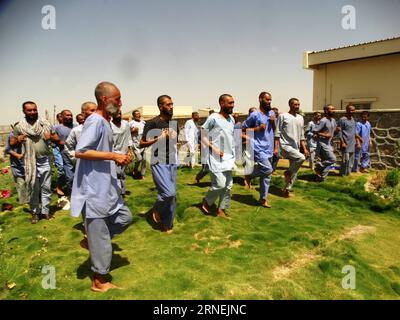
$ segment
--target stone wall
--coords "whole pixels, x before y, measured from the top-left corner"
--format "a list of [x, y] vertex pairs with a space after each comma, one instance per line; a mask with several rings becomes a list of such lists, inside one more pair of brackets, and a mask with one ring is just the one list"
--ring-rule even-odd
[[[371, 137], [373, 146], [371, 150], [371, 164], [373, 168], [380, 169], [385, 169], [400, 168], [400, 110], [381, 110], [377, 111], [369, 110], [370, 115], [369, 120], [372, 126], [372, 130]], [[305, 113], [305, 125], [313, 118], [313, 113]], [[341, 157], [338, 146], [339, 142], [335, 140], [337, 158], [339, 163]], [[345, 115], [345, 111], [336, 111], [336, 120]], [[361, 111], [357, 111], [355, 117], [357, 121], [360, 117]]]

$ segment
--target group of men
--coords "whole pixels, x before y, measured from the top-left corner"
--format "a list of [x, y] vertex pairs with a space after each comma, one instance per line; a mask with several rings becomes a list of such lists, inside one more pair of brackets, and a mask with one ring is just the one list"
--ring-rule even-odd
[[[133, 174], [138, 179], [144, 178], [146, 167], [146, 148], [151, 152], [151, 167], [152, 177], [158, 194], [151, 211], [151, 219], [163, 231], [168, 234], [172, 233], [176, 206], [176, 178], [179, 165], [178, 150], [179, 127], [173, 119], [173, 101], [169, 95], [158, 96], [157, 103], [160, 115], [146, 122], [142, 121], [138, 111], [132, 112], [133, 120], [129, 123], [121, 118], [121, 91], [111, 82], [102, 82], [95, 87], [96, 103], [90, 102], [82, 104], [82, 113], [77, 116], [78, 126], [72, 127], [72, 113], [68, 110], [62, 110], [58, 126], [52, 127], [47, 121], [39, 119], [36, 103], [29, 101], [23, 104], [24, 119], [15, 125], [10, 137], [8, 151], [12, 157], [12, 167], [20, 166], [16, 176], [17, 186], [26, 185], [27, 193], [19, 192], [20, 201], [29, 201], [32, 214], [32, 223], [36, 223], [41, 213], [46, 219], [51, 219], [49, 208], [51, 197], [51, 172], [49, 147], [52, 143], [55, 162], [58, 169], [57, 192], [60, 196], [67, 194], [71, 200], [71, 216], [84, 216], [86, 236], [80, 245], [89, 250], [93, 273], [91, 290], [101, 292], [117, 287], [108, 278], [112, 255], [112, 238], [126, 230], [132, 220], [132, 215], [123, 198], [125, 192], [125, 168], [135, 159]], [[289, 198], [299, 170], [310, 151], [315, 153], [312, 161], [319, 159], [315, 166], [319, 179], [325, 179], [331, 165], [335, 162], [331, 141], [335, 133], [339, 134], [343, 151], [342, 174], [348, 174], [353, 165], [354, 146], [365, 146], [368, 127], [365, 121], [356, 126], [352, 117], [354, 107], [348, 106], [346, 116], [336, 125], [333, 106], [326, 106], [324, 119], [316, 117], [305, 133], [303, 116], [299, 115], [300, 101], [296, 98], [289, 99], [289, 111], [278, 115], [271, 107], [272, 95], [263, 91], [259, 96], [259, 108], [251, 112], [246, 120], [240, 124], [233, 118], [234, 98], [229, 93], [219, 96], [220, 111], [211, 113], [200, 129], [197, 124], [199, 120], [198, 113], [193, 113], [192, 119], [185, 124], [186, 140], [188, 144], [188, 156], [185, 161], [192, 169], [196, 163], [199, 141], [202, 163], [211, 177], [211, 185], [200, 206], [204, 214], [213, 215], [213, 204], [218, 201], [216, 216], [226, 217], [230, 204], [234, 169], [240, 152], [245, 158], [245, 181], [249, 187], [253, 178], [260, 177], [260, 205], [267, 208], [272, 207], [267, 198], [272, 175], [280, 154], [290, 162], [289, 168], [284, 172], [285, 181], [284, 196]], [[363, 147], [359, 153], [362, 159], [362, 166], [368, 165]], [[311, 150], [311, 141], [317, 142], [315, 148]], [[246, 150], [240, 150], [243, 143]]]

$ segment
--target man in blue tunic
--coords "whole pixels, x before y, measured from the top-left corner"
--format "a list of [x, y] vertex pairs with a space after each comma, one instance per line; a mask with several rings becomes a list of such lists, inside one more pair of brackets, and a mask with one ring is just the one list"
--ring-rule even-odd
[[264, 92], [260, 94], [260, 108], [249, 115], [249, 116], [243, 124], [241, 129], [246, 130], [246, 136], [251, 136], [251, 143], [253, 151], [254, 167], [253, 171], [250, 176], [250, 179], [257, 177], [260, 177], [260, 199], [259, 199], [261, 206], [269, 208], [273, 207], [268, 203], [268, 193], [271, 179], [271, 175], [273, 170], [272, 166], [272, 162], [274, 143], [274, 122], [270, 121], [272, 117], [273, 121], [275, 114], [270, 108], [271, 94]]
[[371, 125], [368, 120], [369, 116], [369, 111], [363, 111], [361, 115], [361, 121], [357, 122], [356, 129], [357, 133], [361, 139], [357, 145], [356, 143], [356, 148], [354, 165], [352, 169], [353, 173], [358, 171], [358, 167], [360, 164], [360, 172], [364, 173], [369, 171], [367, 171], [370, 165], [370, 155], [371, 141], [370, 137], [371, 131]]
[[173, 102], [171, 97], [167, 95], [163, 95], [157, 98], [157, 104], [160, 111], [160, 115], [146, 122], [139, 148], [144, 148], [152, 146], [151, 155], [151, 167], [153, 180], [158, 192], [157, 199], [153, 206], [152, 215], [154, 222], [159, 225], [161, 230], [170, 235], [173, 231], [173, 224], [176, 206], [176, 179], [178, 163], [177, 144], [178, 130], [176, 121], [172, 121], [173, 111]]
[[222, 94], [219, 99], [219, 103], [221, 108], [219, 113], [212, 113], [202, 127], [202, 147], [205, 152], [209, 151], [206, 157], [210, 169], [211, 179], [211, 187], [203, 200], [202, 207], [203, 212], [207, 215], [211, 213], [211, 207], [219, 197], [219, 203], [217, 211], [217, 215], [221, 217], [226, 217], [226, 209], [230, 207], [231, 192], [233, 181], [232, 172], [235, 162], [234, 127], [235, 122], [232, 115], [234, 106], [234, 100], [232, 96], [228, 94]]
[[341, 176], [346, 176], [350, 175], [352, 169], [354, 164], [355, 150], [357, 141], [360, 141], [360, 138], [356, 131], [356, 122], [353, 116], [356, 107], [350, 104], [346, 106], [346, 115], [340, 119], [338, 125], [340, 129], [339, 133], [340, 143], [340, 148], [342, 151], [342, 157], [340, 173]]
[[114, 236], [123, 232], [132, 221], [132, 216], [130, 211], [123, 201], [117, 178], [116, 165], [125, 166], [132, 160], [128, 155], [113, 153], [113, 134], [110, 124], [110, 118], [117, 115], [122, 105], [120, 91], [114, 84], [107, 82], [102, 82], [94, 89], [98, 105], [97, 111], [86, 119], [82, 133], [76, 149], [75, 155], [77, 159], [76, 171], [71, 198], [71, 216], [78, 216], [82, 211], [85, 215], [85, 223], [92, 267], [91, 268], [94, 273], [91, 289], [97, 292], [105, 292], [116, 287], [106, 278], [110, 270], [112, 256], [112, 244], [111, 240]]

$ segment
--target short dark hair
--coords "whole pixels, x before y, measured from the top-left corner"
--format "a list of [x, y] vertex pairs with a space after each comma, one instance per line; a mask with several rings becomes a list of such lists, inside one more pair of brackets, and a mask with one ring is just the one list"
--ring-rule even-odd
[[332, 104], [329, 104], [325, 105], [323, 109], [325, 114], [327, 113], [329, 107], [334, 106]]
[[200, 115], [199, 114], [198, 112], [192, 112], [192, 117], [196, 115]]
[[232, 95], [228, 94], [222, 94], [219, 98], [219, 103], [220, 103], [227, 97], [231, 97], [232, 99]]
[[369, 117], [370, 113], [367, 111], [363, 111], [361, 114], [361, 116], [366, 115]]
[[81, 113], [80, 113], [76, 115], [76, 121], [78, 121], [78, 117], [82, 116], [80, 117], [86, 117]]
[[213, 109], [210, 109], [209, 111], [209, 115], [210, 115], [215, 112]]
[[289, 107], [294, 101], [299, 101], [299, 99], [297, 98], [292, 98], [290, 99], [289, 99], [288, 103]]
[[257, 110], [258, 109], [254, 107], [250, 107], [248, 111], [249, 114], [252, 113], [252, 112]]
[[262, 99], [265, 95], [269, 95], [271, 97], [273, 96], [268, 92], [264, 92], [266, 91], [262, 92], [259, 94], [259, 99]]
[[317, 111], [318, 112], [314, 112], [313, 115], [313, 116], [320, 115], [321, 115], [321, 113]]
[[36, 103], [32, 101], [27, 101], [23, 103], [22, 106], [23, 110], [24, 110], [26, 105], [28, 104], [32, 104], [36, 105]]
[[166, 95], [162, 95], [158, 97], [157, 102], [157, 106], [159, 107], [161, 106], [164, 99], [169, 99], [173, 100], [172, 99], [170, 96]]

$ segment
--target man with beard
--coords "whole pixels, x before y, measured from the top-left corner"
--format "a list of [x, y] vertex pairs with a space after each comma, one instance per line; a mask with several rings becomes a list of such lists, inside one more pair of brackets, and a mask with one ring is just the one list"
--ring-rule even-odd
[[202, 211], [207, 215], [211, 214], [211, 207], [219, 197], [219, 204], [217, 210], [217, 216], [222, 217], [227, 217], [226, 209], [230, 208], [231, 191], [233, 183], [232, 171], [235, 164], [234, 128], [235, 121], [232, 116], [234, 105], [234, 100], [232, 96], [228, 94], [224, 94], [219, 97], [220, 112], [210, 115], [202, 127], [202, 148], [208, 150], [207, 161], [210, 169], [211, 179], [211, 187], [208, 192], [201, 205]]
[[[135, 156], [133, 172], [133, 177], [137, 179], [143, 179], [145, 175], [146, 171], [146, 148], [139, 148], [140, 143], [143, 133], [144, 127], [146, 123], [144, 120], [141, 120], [141, 114], [139, 110], [134, 110], [132, 113], [132, 120], [130, 123], [131, 133], [133, 144], [133, 152]], [[140, 166], [140, 172], [138, 171]]]
[[199, 130], [197, 124], [199, 120], [199, 113], [197, 112], [193, 112], [192, 115], [192, 119], [186, 121], [184, 128], [185, 134], [185, 138], [187, 142], [188, 151], [188, 155], [185, 159], [185, 164], [189, 167], [193, 169], [196, 163], [198, 146], [198, 134]]
[[48, 220], [53, 219], [50, 215], [51, 189], [51, 177], [50, 154], [49, 146], [50, 140], [51, 125], [47, 120], [39, 119], [38, 114], [37, 106], [33, 101], [28, 101], [23, 104], [23, 111], [25, 118], [18, 123], [14, 129], [13, 137], [10, 141], [11, 148], [16, 148], [21, 145], [23, 150], [25, 171], [25, 178], [26, 186], [29, 197], [29, 202], [32, 215], [32, 224], [36, 224], [39, 219], [41, 214]]
[[73, 113], [69, 110], [64, 110], [61, 112], [62, 118], [62, 124], [54, 128], [54, 130], [52, 133], [51, 139], [58, 147], [61, 153], [63, 162], [63, 166], [65, 174], [66, 184], [66, 189], [62, 190], [66, 195], [70, 195], [70, 191], [71, 192], [74, 173], [74, 166], [69, 157], [68, 156], [68, 150], [64, 147], [66, 139], [67, 139], [73, 127]]
[[262, 92], [259, 97], [260, 103], [260, 109], [250, 114], [249, 116], [243, 124], [242, 129], [246, 131], [246, 136], [251, 136], [251, 143], [253, 150], [253, 159], [255, 164], [251, 173], [246, 179], [249, 185], [252, 178], [260, 177], [260, 199], [259, 199], [261, 206], [268, 208], [272, 207], [267, 200], [272, 171], [273, 171], [271, 162], [273, 154], [274, 140], [274, 120], [275, 113], [270, 109], [270, 105], [272, 98], [271, 94], [266, 92]]
[[[132, 151], [131, 149], [133, 142], [132, 142], [130, 125], [126, 120], [122, 120], [122, 115], [121, 109], [115, 117], [114, 115], [111, 122], [111, 126], [113, 133], [113, 151], [116, 153], [132, 156]], [[125, 170], [126, 166], [117, 166], [117, 176], [120, 186], [122, 194], [120, 195], [125, 196], [126, 191], [125, 182], [126, 177]]]
[[120, 91], [113, 83], [103, 82], [97, 85], [95, 92], [98, 106], [96, 112], [86, 119], [84, 127], [77, 146], [75, 155], [77, 159], [76, 176], [74, 180], [71, 198], [71, 216], [78, 216], [82, 212], [85, 216], [85, 224], [93, 274], [91, 290], [98, 292], [104, 292], [117, 287], [110, 282], [107, 276], [110, 270], [112, 255], [112, 238], [125, 230], [132, 221], [132, 214], [122, 199], [117, 177], [116, 165], [123, 166], [127, 165], [131, 160], [129, 156], [113, 152], [113, 135], [109, 120], [113, 116], [117, 116], [122, 104]]
[[340, 148], [342, 151], [342, 157], [340, 173], [341, 176], [346, 176], [350, 175], [352, 169], [354, 164], [355, 153], [356, 143], [362, 140], [360, 136], [357, 134], [356, 127], [356, 122], [353, 116], [356, 107], [350, 104], [346, 106], [346, 115], [340, 119], [338, 125], [340, 129], [339, 135], [340, 141]]
[[[290, 197], [290, 193], [297, 177], [298, 171], [308, 155], [309, 155], [305, 142], [304, 127], [304, 117], [298, 114], [300, 107], [300, 101], [296, 98], [291, 98], [288, 103], [290, 108], [289, 112], [279, 115], [275, 135], [275, 143], [274, 154], [277, 155], [279, 146], [280, 146], [284, 157], [289, 160], [290, 164], [288, 169], [284, 173], [286, 185], [283, 191], [286, 198]], [[301, 147], [304, 151], [304, 156], [300, 151]]]
[[325, 116], [321, 120], [319, 124], [314, 128], [314, 133], [317, 137], [317, 148], [319, 153], [320, 161], [315, 164], [315, 170], [317, 177], [317, 182], [323, 182], [327, 177], [329, 173], [331, 166], [335, 164], [336, 158], [331, 142], [334, 136], [339, 130], [336, 123], [335, 118], [334, 120], [335, 109], [333, 105], [328, 105], [324, 107], [324, 112]]
[[[249, 112], [249, 118], [248, 126], [242, 129], [248, 129], [249, 132], [260, 125], [264, 120], [268, 121], [263, 124], [263, 130], [256, 131], [258, 136], [254, 140], [254, 135], [251, 136], [250, 141], [250, 151], [245, 154], [250, 153], [250, 157], [243, 157], [246, 159], [245, 164], [245, 187], [250, 188], [254, 168], [253, 161], [255, 161], [255, 145], [254, 147], [255, 140], [268, 148], [270, 148], [264, 151], [272, 155], [267, 159], [272, 163], [274, 145], [273, 140], [274, 140], [275, 122], [275, 113], [271, 110], [272, 95], [267, 92], [261, 92], [259, 96], [259, 110], [262, 110], [262, 116], [255, 107], [253, 112]], [[253, 177], [260, 176], [261, 172], [257, 169], [256, 175]], [[261, 156], [264, 160], [265, 154], [262, 155], [258, 153], [257, 157]], [[261, 137], [264, 133], [266, 137]], [[256, 147], [260, 147], [259, 143]]]
[[171, 97], [167, 95], [158, 96], [157, 102], [160, 112], [159, 116], [152, 119], [147, 122], [144, 128], [143, 135], [139, 147], [144, 148], [152, 146], [151, 171], [152, 169], [153, 180], [158, 192], [157, 199], [152, 209], [152, 217], [154, 222], [159, 225], [161, 230], [170, 235], [173, 231], [173, 224], [176, 206], [176, 179], [178, 163], [177, 144], [178, 130], [176, 121], [171, 121], [173, 114], [173, 102]]

